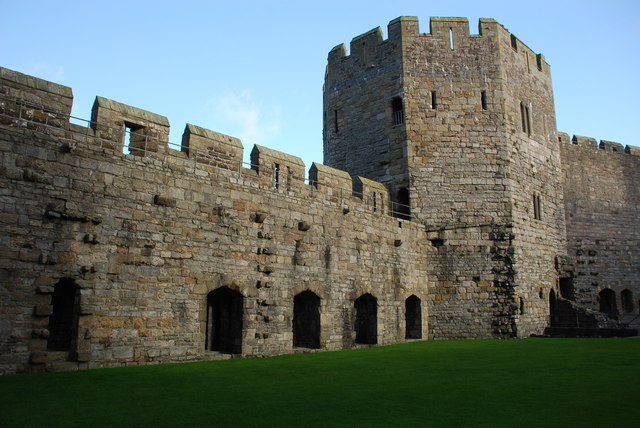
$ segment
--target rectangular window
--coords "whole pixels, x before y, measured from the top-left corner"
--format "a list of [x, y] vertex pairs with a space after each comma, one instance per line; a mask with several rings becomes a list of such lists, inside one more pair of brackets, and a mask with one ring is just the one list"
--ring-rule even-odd
[[394, 97], [392, 100], [392, 107], [393, 125], [398, 125], [403, 124], [404, 120], [403, 101], [401, 97]]
[[518, 49], [517, 37], [515, 35], [511, 34], [511, 46], [516, 52]]
[[488, 110], [487, 103], [486, 91], [481, 91], [481, 102], [482, 110]]
[[338, 126], [338, 109], [334, 110], [334, 131], [337, 135], [339, 129]]
[[274, 164], [274, 180], [273, 185], [274, 183], [274, 189], [278, 189], [280, 184], [280, 165], [278, 164]]
[[454, 49], [454, 40], [452, 27], [450, 27], [449, 30], [450, 49], [451, 50], [453, 51]]
[[437, 96], [436, 91], [431, 91], [431, 109], [437, 109]]
[[526, 135], [531, 135], [531, 129], [530, 110], [528, 105], [525, 105], [522, 101], [520, 104], [520, 110], [522, 126], [522, 131], [526, 133], [528, 134]]
[[534, 219], [537, 220], [542, 220], [541, 201], [541, 196], [538, 194], [534, 193], [533, 196], [533, 209]]

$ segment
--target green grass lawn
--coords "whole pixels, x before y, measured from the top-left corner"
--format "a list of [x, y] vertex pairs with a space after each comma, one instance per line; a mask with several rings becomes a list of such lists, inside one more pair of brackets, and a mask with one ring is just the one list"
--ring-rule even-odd
[[462, 426], [513, 427], [532, 426], [585, 427], [640, 426], [640, 339], [526, 339], [521, 340], [431, 341], [349, 351], [282, 356], [264, 359], [246, 359], [94, 370], [70, 373], [26, 374], [0, 377], [0, 427], [55, 427], [263, 426], [268, 427], [291, 426]]

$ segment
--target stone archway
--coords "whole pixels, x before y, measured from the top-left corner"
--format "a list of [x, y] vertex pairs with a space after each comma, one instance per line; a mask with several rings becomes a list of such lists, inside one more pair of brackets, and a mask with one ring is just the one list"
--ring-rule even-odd
[[243, 308], [244, 298], [242, 294], [225, 286], [208, 293], [207, 298], [207, 310], [206, 333], [205, 348], [208, 350], [236, 354], [240, 354], [242, 350]]
[[307, 290], [298, 294], [294, 297], [293, 308], [293, 346], [316, 349], [320, 349], [320, 298], [313, 292]]
[[47, 349], [53, 351], [71, 351], [75, 348], [77, 340], [80, 297], [80, 290], [73, 279], [62, 278], [54, 287], [51, 303], [52, 307], [52, 313], [49, 317], [49, 325], [48, 323], [49, 336], [47, 342]]
[[615, 292], [609, 288], [605, 288], [599, 292], [599, 310], [608, 316], [613, 319], [617, 319], [618, 315]]
[[354, 301], [355, 313], [355, 331], [356, 333], [355, 342], [362, 344], [377, 344], [377, 298], [368, 293], [361, 296]]
[[416, 295], [412, 295], [405, 300], [405, 339], [422, 339], [422, 328], [421, 305], [421, 301]]

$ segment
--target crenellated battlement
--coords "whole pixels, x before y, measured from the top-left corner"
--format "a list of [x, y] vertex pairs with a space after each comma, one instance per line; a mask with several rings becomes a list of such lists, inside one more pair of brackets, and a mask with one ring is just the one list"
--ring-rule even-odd
[[[312, 195], [343, 199], [342, 205], [353, 207], [353, 201], [360, 200], [365, 210], [393, 215], [400, 207], [390, 204], [388, 191], [384, 185], [361, 177], [352, 177], [346, 172], [315, 163], [310, 167], [308, 178], [305, 177], [305, 165], [301, 158], [258, 145], [252, 148], [248, 169], [242, 163], [244, 148], [240, 139], [191, 124], [186, 124], [180, 146], [169, 142], [169, 120], [164, 116], [102, 97], [96, 96], [87, 128], [70, 123], [71, 89], [0, 68], [3, 77], [0, 96], [0, 123], [16, 127], [48, 132], [52, 129], [66, 130], [65, 137], [71, 141], [64, 150], [69, 150], [83, 144], [99, 147], [118, 156], [131, 156], [135, 159], [158, 159], [167, 158], [191, 160], [202, 169], [235, 171], [247, 180], [253, 180], [262, 188], [280, 191], [307, 197]], [[64, 93], [69, 101], [60, 109], [46, 100], [49, 93]], [[14, 82], [12, 86], [7, 85], [7, 81]]]
[[[548, 72], [549, 68], [543, 55], [535, 52], [497, 21], [489, 18], [481, 18], [478, 22], [478, 34], [470, 34], [468, 19], [463, 17], [431, 17], [429, 21], [429, 33], [420, 33], [418, 17], [413, 16], [403, 16], [388, 22], [388, 38], [384, 40], [381, 28], [377, 27], [353, 38], [350, 43], [349, 53], [344, 43], [336, 46], [329, 52], [328, 59], [329, 67], [344, 61], [353, 61], [362, 66], [379, 66], [380, 60], [392, 50], [399, 51], [413, 39], [422, 39], [424, 43], [429, 43], [430, 49], [441, 49], [445, 51], [454, 51], [461, 47], [468, 47], [475, 41], [500, 36], [512, 49], [514, 54], [525, 55], [529, 67]], [[529, 62], [535, 62], [535, 66]]]
[[595, 152], [614, 152], [636, 156], [640, 156], [640, 147], [628, 145], [623, 145], [619, 143], [605, 140], [600, 140], [599, 144], [595, 138], [576, 135], [570, 138], [569, 134], [562, 132], [557, 132], [558, 140], [561, 144], [580, 147], [593, 150]]

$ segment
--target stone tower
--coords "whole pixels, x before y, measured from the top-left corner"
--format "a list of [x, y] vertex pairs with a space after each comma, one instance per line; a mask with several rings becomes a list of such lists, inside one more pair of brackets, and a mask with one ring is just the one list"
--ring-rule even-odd
[[384, 183], [390, 191], [392, 214], [425, 224], [438, 254], [432, 263], [434, 281], [428, 284], [430, 300], [429, 317], [433, 337], [472, 337], [489, 331], [498, 336], [523, 336], [542, 332], [549, 321], [550, 299], [561, 275], [561, 262], [566, 251], [560, 160], [549, 65], [495, 20], [480, 19], [478, 36], [469, 34], [467, 18], [431, 18], [429, 34], [420, 34], [416, 17], [401, 17], [390, 22], [386, 41], [378, 28], [352, 39], [349, 56], [343, 44], [330, 51], [324, 87], [324, 158], [327, 165]]

